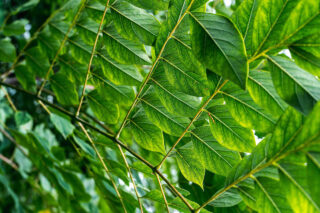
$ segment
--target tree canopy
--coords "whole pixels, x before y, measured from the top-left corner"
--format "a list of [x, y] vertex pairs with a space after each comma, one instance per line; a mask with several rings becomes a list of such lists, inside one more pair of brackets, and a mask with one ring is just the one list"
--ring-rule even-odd
[[53, 1], [47, 0], [3, 0], [0, 6], [0, 212], [205, 212], [320, 212], [320, 0], [61, 0]]

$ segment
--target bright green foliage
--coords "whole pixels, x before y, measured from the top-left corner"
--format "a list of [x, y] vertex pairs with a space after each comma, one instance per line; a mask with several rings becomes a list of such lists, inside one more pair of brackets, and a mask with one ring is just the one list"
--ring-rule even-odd
[[0, 4], [0, 208], [7, 212], [167, 212], [289, 212], [320, 212], [320, 4], [320, 0], [235, 0], [226, 6], [227, 1], [215, 0], [98, 0], [17, 1], [7, 0]]

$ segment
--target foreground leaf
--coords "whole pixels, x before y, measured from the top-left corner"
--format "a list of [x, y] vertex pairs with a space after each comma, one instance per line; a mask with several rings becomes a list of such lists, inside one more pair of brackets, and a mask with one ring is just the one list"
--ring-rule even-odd
[[111, 101], [106, 98], [100, 93], [99, 94], [98, 90], [94, 90], [87, 95], [89, 105], [91, 108], [93, 112], [97, 117], [100, 120], [104, 121], [104, 122], [113, 124], [116, 123], [119, 117], [119, 107]]
[[70, 135], [72, 134], [75, 128], [68, 120], [60, 116], [53, 113], [50, 114], [50, 119], [59, 132], [62, 134], [65, 139]]
[[176, 157], [178, 165], [181, 171], [181, 172], [186, 179], [193, 182], [197, 184], [202, 188], [203, 186], [203, 181], [205, 173], [205, 169], [195, 154], [194, 149], [189, 147], [187, 148], [181, 148], [176, 150]]
[[307, 114], [311, 111], [313, 107], [320, 98], [320, 81], [313, 76], [309, 73], [301, 69], [291, 61], [279, 56], [273, 57], [267, 57], [271, 65], [271, 72], [273, 81], [276, 89], [279, 95], [289, 104], [293, 106], [305, 114]]
[[66, 75], [60, 72], [50, 77], [50, 82], [52, 89], [54, 92], [59, 102], [64, 105], [74, 105], [78, 104], [79, 101], [77, 100], [79, 99], [77, 90], [76, 89], [74, 82], [70, 81]]
[[209, 120], [210, 122], [211, 131], [214, 137], [220, 144], [229, 149], [237, 151], [247, 152], [251, 152], [255, 146], [255, 142], [254, 138], [253, 133], [250, 129], [247, 129], [239, 125], [231, 116], [228, 110], [225, 105], [218, 105], [208, 109]]
[[245, 48], [244, 46], [243, 39], [239, 32], [231, 21], [224, 17], [212, 14], [200, 13], [192, 13], [191, 17], [193, 21], [192, 30], [192, 45], [200, 61], [202, 61], [208, 68], [227, 79], [229, 79], [243, 88], [246, 88], [248, 73], [248, 66]]
[[134, 138], [140, 146], [148, 150], [163, 153], [165, 153], [163, 134], [161, 130], [156, 126], [151, 123], [146, 116], [143, 111], [140, 110], [140, 111], [135, 114], [130, 120], [130, 127], [132, 131]]
[[231, 168], [241, 160], [240, 156], [238, 152], [230, 150], [220, 145], [212, 136], [209, 126], [202, 126], [192, 131], [191, 137], [194, 147], [195, 151], [198, 155], [200, 160], [206, 169], [212, 172], [222, 175], [227, 175]]

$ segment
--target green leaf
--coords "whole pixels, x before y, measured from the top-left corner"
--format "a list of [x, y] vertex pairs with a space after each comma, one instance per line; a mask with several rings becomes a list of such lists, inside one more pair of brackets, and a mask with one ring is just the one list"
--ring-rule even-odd
[[241, 88], [236, 89], [237, 85], [232, 85], [228, 83], [228, 85], [225, 90], [222, 94], [226, 102], [226, 106], [227, 106], [232, 116], [238, 123], [244, 127], [255, 130], [262, 133], [267, 133], [272, 131], [275, 123], [276, 123], [274, 117], [254, 103], [252, 99], [248, 93], [240, 89]]
[[131, 0], [130, 2], [138, 7], [149, 10], [163, 10], [167, 9], [169, 1], [170, 0], [157, 1], [159, 0]]
[[[284, 195], [286, 196], [287, 200], [290, 200], [289, 205], [296, 211], [319, 212], [320, 208], [310, 195], [307, 183], [307, 174], [305, 166], [300, 166], [292, 164], [279, 164], [280, 176], [280, 185], [282, 189]], [[315, 185], [311, 187], [316, 187]]]
[[19, 198], [12, 188], [11, 189], [10, 182], [7, 176], [1, 166], [0, 168], [0, 184], [1, 182], [4, 186], [4, 188], [11, 197], [13, 199], [14, 203], [14, 207], [17, 212], [23, 212], [23, 210], [19, 200]]
[[318, 116], [318, 115], [320, 111], [320, 102], [318, 102], [305, 120], [304, 123], [303, 127], [301, 127], [299, 133], [295, 139], [289, 144], [291, 145], [286, 148], [286, 151], [289, 151], [294, 150], [299, 147], [303, 145], [307, 142], [312, 143], [318, 141], [320, 136], [320, 120]]
[[165, 132], [171, 135], [178, 136], [180, 136], [183, 131], [184, 131], [186, 127], [190, 122], [188, 118], [176, 115], [174, 115], [168, 112], [167, 111], [161, 103], [154, 92], [153, 92], [151, 88], [141, 99], [141, 102], [146, 114], [152, 123], [153, 123]]
[[26, 52], [25, 50], [26, 60], [27, 65], [32, 72], [38, 77], [45, 77], [45, 76], [49, 69], [50, 65], [48, 59], [44, 53], [42, 53], [39, 47], [34, 47], [30, 49], [29, 48]]
[[25, 133], [32, 130], [33, 124], [33, 119], [31, 115], [29, 113], [21, 111], [17, 111], [14, 116], [16, 125], [19, 129], [19, 131]]
[[248, 75], [248, 64], [243, 39], [240, 33], [231, 21], [224, 17], [219, 15], [203, 13], [192, 13], [191, 16], [193, 21], [192, 28], [192, 45], [196, 55], [209, 69], [227, 79], [229, 79], [243, 88], [246, 88], [246, 86]]
[[50, 77], [50, 85], [56, 96], [58, 101], [59, 102], [64, 105], [77, 105], [79, 101], [77, 100], [79, 99], [77, 90], [75, 84], [64, 74], [59, 72]]
[[92, 73], [92, 74], [96, 79], [99, 83], [99, 87], [98, 89], [100, 93], [100, 94], [104, 94], [104, 97], [110, 100], [112, 103], [127, 106], [131, 104], [135, 97], [135, 93], [133, 88], [129, 86], [117, 85], [116, 85], [109, 81], [105, 79], [100, 75], [96, 73]]
[[60, 57], [59, 58], [59, 62], [60, 68], [59, 72], [64, 74], [68, 76], [68, 78], [72, 80], [76, 85], [83, 85], [83, 83], [85, 80], [86, 73], [87, 71], [87, 67], [82, 64], [79, 63], [75, 60], [69, 55], [64, 55]]
[[100, 54], [100, 59], [99, 61], [101, 65], [103, 72], [104, 76], [109, 80], [115, 84], [120, 85], [131, 85], [133, 86], [138, 85], [142, 82], [143, 78], [137, 68], [131, 65], [126, 65], [120, 64], [108, 57], [108, 56]]
[[226, 185], [228, 185], [240, 178], [244, 177], [252, 172], [260, 166], [266, 163], [266, 159], [270, 159], [279, 153], [284, 146], [289, 142], [290, 143], [291, 137], [294, 135], [301, 125], [301, 115], [297, 112], [292, 109], [293, 108], [288, 108], [279, 120], [272, 136], [269, 135], [258, 144], [252, 152], [251, 155], [246, 156], [238, 165], [234, 167], [227, 177], [226, 181]]
[[142, 110], [139, 110], [130, 120], [130, 127], [135, 140], [139, 145], [145, 149], [156, 152], [161, 152], [159, 153], [165, 154], [164, 142], [163, 135], [162, 131], [156, 126], [150, 122], [145, 114]]
[[320, 34], [318, 33], [319, 34], [314, 34], [297, 41], [290, 45], [289, 49], [292, 56], [295, 62], [298, 66], [314, 75], [319, 76], [320, 76], [320, 47], [319, 49], [320, 43]]
[[165, 72], [168, 81], [172, 87], [181, 92], [195, 96], [204, 96], [209, 94], [207, 79], [206, 75], [205, 68], [195, 57], [191, 51], [191, 48], [184, 43], [178, 39], [170, 39], [167, 44], [165, 49], [162, 55], [162, 59], [157, 66], [154, 75]]
[[113, 103], [110, 99], [104, 97], [103, 94], [99, 93], [98, 90], [94, 90], [87, 95], [89, 105], [95, 115], [99, 120], [112, 124], [117, 123], [119, 116], [119, 109], [118, 105]]
[[6, 39], [1, 39], [0, 42], [1, 49], [0, 52], [0, 61], [5, 62], [12, 62], [14, 61], [16, 57], [16, 53], [15, 46], [11, 43], [10, 39], [8, 39], [4, 38]]
[[236, 189], [229, 189], [229, 190], [225, 192], [217, 199], [209, 204], [209, 205], [217, 207], [231, 207], [236, 205], [242, 201], [241, 197], [237, 191]]
[[194, 147], [196, 153], [198, 153], [199, 159], [206, 169], [217, 174], [223, 175], [227, 175], [231, 168], [239, 162], [241, 158], [238, 152], [230, 150], [220, 145], [213, 137], [210, 131], [210, 126], [203, 126], [199, 127], [192, 131], [191, 137]]
[[4, 26], [3, 30], [3, 34], [6, 36], [20, 35], [24, 33], [25, 31], [25, 25], [28, 24], [28, 20], [26, 19], [19, 19], [21, 20], [17, 20], [9, 24]]
[[244, 128], [237, 123], [231, 116], [228, 110], [225, 105], [218, 105], [208, 109], [208, 113], [210, 122], [211, 131], [214, 137], [220, 144], [229, 149], [237, 151], [247, 152], [251, 152], [255, 145], [255, 141], [252, 130]]
[[39, 0], [30, 0], [26, 2], [19, 6], [12, 12], [14, 15], [18, 13], [26, 11], [36, 6], [39, 2]]
[[278, 56], [268, 57], [270, 63], [271, 69], [272, 79], [276, 89], [280, 97], [284, 99], [287, 103], [293, 106], [304, 114], [308, 114], [316, 103], [320, 98], [320, 81], [313, 76], [309, 73], [301, 69], [291, 61], [282, 57]]
[[94, 158], [96, 157], [96, 154], [93, 148], [84, 141], [81, 139], [75, 136], [73, 136], [73, 138], [76, 144], [87, 154]]
[[15, 68], [15, 75], [18, 80], [24, 89], [29, 90], [33, 92], [37, 91], [36, 90], [36, 85], [35, 76], [33, 72], [29, 71], [28, 67], [24, 64], [21, 64], [16, 67]]
[[319, 185], [319, 178], [313, 178], [315, 177], [319, 177], [320, 173], [320, 156], [319, 152], [315, 152], [314, 151], [307, 153], [307, 174], [308, 187], [310, 191], [310, 194], [317, 206], [320, 206], [320, 200], [319, 196], [318, 196], [320, 192], [320, 188], [318, 187], [314, 187]]
[[199, 159], [195, 154], [195, 152], [193, 148], [187, 147], [188, 148], [184, 148], [176, 149], [176, 157], [178, 165], [181, 171], [181, 172], [186, 179], [197, 184], [202, 188], [203, 188], [203, 181], [205, 173], [205, 169]]
[[163, 73], [158, 73], [152, 76], [154, 77], [151, 80], [154, 86], [152, 87], [154, 87], [159, 99], [163, 105], [170, 113], [175, 114], [175, 113], [182, 116], [186, 116], [193, 117], [197, 112], [197, 110], [200, 106], [201, 100], [197, 97], [191, 96], [175, 90], [168, 82], [166, 78], [164, 77]]
[[151, 61], [145, 51], [145, 49], [143, 45], [125, 39], [120, 36], [113, 27], [108, 27], [107, 29], [103, 30], [103, 38], [105, 45], [107, 51], [111, 58], [112, 58], [120, 63], [125, 64], [138, 64], [142, 65], [151, 63]]
[[52, 123], [53, 123], [55, 127], [62, 135], [65, 139], [70, 135], [72, 134], [75, 128], [68, 120], [60, 116], [53, 113], [50, 113], [50, 119]]
[[246, 38], [251, 36], [253, 28], [253, 21], [255, 17], [257, 12], [257, 8], [259, 1], [257, 0], [244, 0], [233, 14], [232, 16], [232, 20], [236, 25], [243, 36], [244, 39], [246, 43], [245, 42], [247, 51], [251, 47], [246, 42], [252, 38]]
[[181, 15], [185, 13], [189, 5], [192, 3], [191, 0], [171, 0], [169, 6], [167, 14], [167, 18], [165, 21], [161, 26], [159, 34], [156, 41], [155, 48], [155, 52], [157, 56], [159, 54], [167, 39], [169, 34], [173, 31], [175, 27], [178, 23], [179, 18], [180, 20]]
[[271, 75], [269, 72], [261, 71], [251, 70], [249, 75], [248, 82], [248, 90], [254, 102], [267, 111], [275, 117], [278, 118], [283, 112], [285, 110], [287, 106], [285, 102], [280, 98], [275, 89], [273, 85]]
[[55, 168], [48, 168], [55, 177], [58, 183], [68, 194], [73, 195], [73, 190], [70, 184], [66, 182], [66, 181], [60, 172]]
[[45, 27], [38, 36], [38, 47], [40, 48], [41, 52], [45, 54], [49, 59], [53, 59], [56, 55], [58, 51], [61, 44], [61, 41], [55, 37], [51, 31], [50, 31], [49, 27]]
[[85, 44], [84, 42], [79, 39], [78, 39], [73, 38], [68, 40], [70, 45], [70, 52], [71, 54], [74, 58], [76, 60], [80, 63], [85, 64], [90, 60], [91, 53], [91, 49], [89, 45]]
[[111, 6], [111, 13], [113, 17], [114, 23], [117, 30], [125, 39], [136, 41], [140, 41], [147, 45], [151, 45], [155, 39], [159, 31], [160, 25], [159, 21], [153, 17], [150, 13], [148, 13], [143, 10], [132, 5], [127, 2], [121, 1], [123, 2], [117, 2]]
[[283, 194], [281, 187], [279, 187], [279, 181], [274, 180], [267, 178], [262, 177], [260, 178], [256, 178], [255, 181], [254, 189], [250, 189], [242, 187], [238, 189], [244, 201], [252, 208], [257, 211], [261, 211], [269, 213], [276, 212], [291, 212], [292, 210], [287, 199]]
[[290, 154], [298, 151], [302, 148], [309, 145], [313, 142], [319, 140], [320, 127], [320, 119], [316, 118], [315, 115], [320, 112], [320, 104], [317, 104], [303, 124], [303, 116], [291, 107], [288, 108], [280, 118], [274, 130], [273, 134], [268, 136], [262, 141], [258, 145], [253, 151], [251, 155], [247, 156], [236, 166], [229, 173], [226, 180], [226, 186], [234, 182], [257, 172], [273, 163], [280, 160]]

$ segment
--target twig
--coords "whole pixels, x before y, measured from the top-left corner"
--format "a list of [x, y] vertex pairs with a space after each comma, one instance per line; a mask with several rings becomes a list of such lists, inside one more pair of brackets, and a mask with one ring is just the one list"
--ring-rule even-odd
[[109, 0], [107, 0], [103, 14], [102, 19], [101, 19], [97, 34], [96, 35], [95, 41], [92, 50], [88, 66], [88, 70], [87, 71], [85, 80], [82, 91], [80, 99], [80, 102], [77, 110], [75, 115], [77, 118], [80, 112], [84, 97], [85, 93], [85, 89], [88, 81], [89, 76], [92, 63], [95, 51], [98, 41], [101, 30], [106, 13], [108, 9], [109, 4]]
[[5, 90], [2, 86], [1, 88], [4, 93], [4, 94], [8, 101], [10, 105], [14, 112], [17, 112], [17, 109], [12, 100], [10, 96], [6, 90], [6, 88]]
[[18, 171], [18, 166], [11, 160], [1, 154], [0, 155], [0, 159], [4, 162], [6, 163], [14, 169]]
[[162, 195], [165, 203], [166, 208], [168, 213], [170, 213], [169, 206], [167, 201], [166, 196], [164, 192], [163, 187], [159, 178], [159, 175], [156, 173], [154, 173], [158, 182], [161, 192]]
[[125, 163], [125, 165], [128, 171], [129, 175], [130, 178], [133, 185], [134, 189], [139, 205], [141, 212], [142, 213], [144, 212], [143, 209], [142, 203], [138, 192], [137, 187], [132, 174], [131, 169], [128, 163], [124, 153], [120, 145], [118, 144], [117, 146]]

